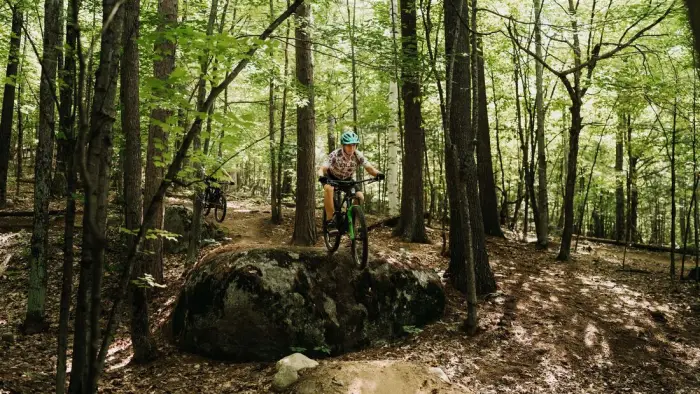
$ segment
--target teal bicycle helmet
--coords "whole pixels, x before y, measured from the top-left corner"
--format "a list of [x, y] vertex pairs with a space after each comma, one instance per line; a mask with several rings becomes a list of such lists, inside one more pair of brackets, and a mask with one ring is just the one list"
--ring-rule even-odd
[[344, 132], [343, 133], [341, 137], [341, 144], [344, 145], [355, 144], [359, 144], [359, 138], [357, 134], [349, 130]]

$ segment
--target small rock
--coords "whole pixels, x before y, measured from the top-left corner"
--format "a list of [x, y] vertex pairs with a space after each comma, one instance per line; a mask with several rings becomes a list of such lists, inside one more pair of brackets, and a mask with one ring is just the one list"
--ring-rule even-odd
[[332, 380], [332, 383], [338, 386], [344, 386], [344, 383], [342, 381], [338, 380], [337, 379], [335, 376]]
[[14, 201], [10, 199], [6, 199], [6, 203], [5, 207], [8, 208], [13, 208], [14, 206]]
[[447, 375], [441, 368], [437, 367], [431, 367], [430, 369], [429, 367], [429, 372], [437, 377], [446, 383], [452, 383]]
[[311, 359], [300, 353], [295, 353], [278, 361], [276, 365], [278, 371], [281, 371], [284, 366], [291, 368], [295, 372], [307, 368], [315, 368], [320, 364], [316, 361]]
[[14, 343], [15, 339], [15, 337], [13, 333], [3, 333], [1, 338], [3, 342]]
[[296, 382], [299, 378], [297, 371], [288, 365], [283, 365], [275, 375], [273, 379], [272, 387], [276, 391], [281, 391], [287, 388]]
[[289, 256], [294, 260], [298, 260], [300, 258], [300, 254], [299, 253], [291, 252], [290, 251]]

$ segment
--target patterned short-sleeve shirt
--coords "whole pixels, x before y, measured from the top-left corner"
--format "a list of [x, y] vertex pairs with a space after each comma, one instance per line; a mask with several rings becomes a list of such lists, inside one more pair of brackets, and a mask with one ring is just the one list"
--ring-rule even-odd
[[341, 147], [331, 152], [323, 164], [323, 166], [328, 167], [331, 174], [340, 179], [352, 178], [358, 165], [360, 165], [366, 168], [372, 165], [361, 152], [356, 150], [352, 155], [346, 155]]

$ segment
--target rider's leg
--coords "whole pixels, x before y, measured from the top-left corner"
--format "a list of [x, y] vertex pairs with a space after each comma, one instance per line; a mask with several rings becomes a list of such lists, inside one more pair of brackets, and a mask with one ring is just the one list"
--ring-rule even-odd
[[324, 187], [324, 204], [326, 215], [327, 220], [333, 219], [334, 211], [333, 197], [334, 191], [334, 187], [330, 185], [326, 184]]

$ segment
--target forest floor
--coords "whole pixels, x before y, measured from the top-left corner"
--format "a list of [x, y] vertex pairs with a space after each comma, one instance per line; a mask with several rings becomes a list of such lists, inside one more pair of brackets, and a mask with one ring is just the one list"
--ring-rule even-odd
[[[444, 318], [415, 334], [382, 346], [319, 361], [323, 369], [344, 363], [376, 374], [377, 363], [394, 361], [441, 368], [453, 382], [453, 392], [503, 393], [700, 393], [700, 292], [694, 282], [672, 282], [668, 280], [669, 257], [664, 254], [627, 250], [626, 269], [622, 269], [623, 248], [582, 242], [570, 263], [555, 262], [556, 248], [538, 252], [533, 246], [516, 240], [489, 238], [487, 242], [491, 265], [497, 280], [499, 290], [479, 303], [479, 333], [469, 338], [459, 328], [466, 316], [465, 297], [447, 285], [448, 304]], [[165, 324], [185, 276], [184, 256], [166, 255], [166, 288], [155, 293], [150, 310], [161, 357], [148, 365], [130, 365], [131, 350], [127, 326], [119, 328], [99, 390], [106, 393], [254, 393], [269, 392], [275, 363], [234, 363], [211, 360], [179, 351], [168, 342], [161, 327]], [[23, 219], [14, 219], [15, 228], [0, 218], [0, 369], [0, 393], [44, 393], [53, 391], [61, 263], [61, 221], [53, 221], [47, 307], [51, 325], [48, 333], [29, 336], [22, 335], [18, 328], [24, 316], [28, 278], [28, 230], [16, 231]], [[292, 236], [294, 210], [284, 209], [284, 223], [276, 227], [269, 222], [269, 206], [251, 200], [230, 202], [224, 225], [233, 244], [241, 248], [286, 244]], [[442, 274], [449, 261], [441, 255], [441, 230], [429, 229], [432, 244], [405, 244], [391, 237], [390, 228], [380, 227], [370, 233], [371, 252], [384, 256], [394, 256]], [[110, 268], [120, 263], [119, 247], [107, 251]], [[108, 269], [106, 283], [114, 282], [115, 269]], [[206, 255], [218, 246], [212, 244], [201, 252]], [[380, 219], [369, 215], [370, 225]]]

